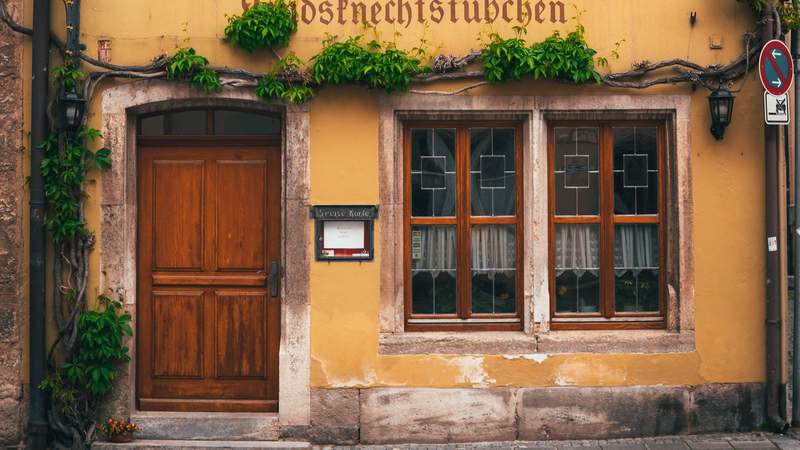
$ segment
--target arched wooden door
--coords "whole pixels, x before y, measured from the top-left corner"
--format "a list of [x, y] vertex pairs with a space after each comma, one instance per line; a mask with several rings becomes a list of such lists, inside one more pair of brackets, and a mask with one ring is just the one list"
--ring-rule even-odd
[[280, 335], [280, 301], [278, 288], [280, 252], [280, 192], [281, 186], [280, 119], [235, 111], [191, 110], [153, 116], [140, 119], [138, 158], [138, 315], [137, 380], [139, 408], [145, 410], [202, 411], [277, 411], [278, 348]]

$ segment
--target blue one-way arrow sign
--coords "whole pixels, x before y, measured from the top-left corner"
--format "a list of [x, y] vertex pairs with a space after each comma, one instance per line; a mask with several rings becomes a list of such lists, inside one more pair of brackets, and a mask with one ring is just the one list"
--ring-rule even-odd
[[793, 61], [789, 50], [785, 43], [779, 40], [770, 40], [762, 49], [759, 62], [759, 71], [762, 83], [766, 91], [773, 96], [781, 96], [789, 90], [793, 81], [794, 72]]

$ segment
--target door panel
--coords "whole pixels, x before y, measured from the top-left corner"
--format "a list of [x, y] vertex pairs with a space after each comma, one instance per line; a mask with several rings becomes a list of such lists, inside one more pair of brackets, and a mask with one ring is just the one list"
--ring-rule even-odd
[[219, 270], [257, 269], [265, 266], [265, 221], [260, 219], [264, 217], [266, 201], [266, 191], [264, 181], [267, 175], [265, 161], [217, 161], [217, 249], [217, 265]]
[[146, 410], [207, 411], [277, 411], [278, 350], [280, 331], [280, 299], [269, 296], [268, 277], [270, 262], [280, 260], [280, 155], [277, 148], [227, 147], [162, 147], [150, 146], [139, 149], [139, 218], [137, 390], [140, 408]]
[[258, 324], [266, 323], [267, 313], [267, 297], [264, 292], [258, 293], [236, 292], [217, 292], [217, 341], [218, 347], [216, 372], [218, 377], [237, 377], [266, 378], [267, 341], [267, 330]]
[[160, 160], [154, 162], [153, 173], [153, 219], [154, 237], [153, 241], [154, 261], [154, 268], [166, 270], [177, 269], [200, 271], [203, 265], [203, 212], [203, 187], [205, 162], [196, 160], [178, 161]]
[[[152, 301], [153, 345], [156, 350], [153, 354], [153, 375], [159, 377], [186, 377], [197, 378], [202, 377], [202, 366], [203, 344], [201, 329], [203, 329], [203, 291], [188, 292], [172, 291], [153, 292]], [[179, 353], [168, 349], [182, 349]]]

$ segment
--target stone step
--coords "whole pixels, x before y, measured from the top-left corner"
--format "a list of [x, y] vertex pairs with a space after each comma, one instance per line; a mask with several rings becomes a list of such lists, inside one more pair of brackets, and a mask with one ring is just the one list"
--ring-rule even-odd
[[215, 441], [211, 440], [152, 440], [138, 439], [130, 443], [111, 443], [99, 441], [93, 444], [92, 450], [116, 450], [125, 449], [148, 450], [195, 450], [218, 449], [253, 450], [262, 449], [283, 450], [310, 449], [311, 445], [306, 442], [278, 441], [239, 441], [219, 440]]
[[279, 426], [278, 415], [274, 413], [225, 413], [171, 412], [138, 412], [131, 415], [131, 421], [141, 426], [141, 432], [136, 434], [137, 440], [187, 440], [210, 441], [217, 439], [224, 439], [228, 441], [277, 441], [279, 437]]

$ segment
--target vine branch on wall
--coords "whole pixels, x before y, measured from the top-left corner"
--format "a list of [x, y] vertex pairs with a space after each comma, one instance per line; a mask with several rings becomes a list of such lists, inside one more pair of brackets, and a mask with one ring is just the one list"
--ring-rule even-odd
[[[716, 84], [728, 83], [744, 76], [755, 63], [760, 45], [754, 45], [755, 33], [749, 32], [744, 35], [746, 51], [736, 59], [724, 66], [714, 65], [706, 66], [682, 59], [673, 59], [656, 62], [644, 61], [634, 64], [630, 71], [606, 74], [600, 81], [608, 87], [638, 89], [644, 89], [659, 85], [689, 83], [713, 89]], [[169, 60], [169, 56], [161, 55], [148, 65], [124, 66], [106, 63], [80, 52], [74, 56], [91, 65], [104, 70], [89, 73], [84, 83], [86, 98], [90, 100], [99, 83], [108, 78], [147, 79], [167, 78], [166, 66]], [[466, 70], [481, 57], [481, 51], [473, 51], [463, 56], [439, 55], [435, 57], [428, 73], [417, 74], [411, 78], [413, 82], [419, 84], [443, 81], [481, 79], [486, 77], [484, 70]], [[256, 87], [260, 79], [268, 74], [251, 72], [244, 69], [211, 67], [221, 76], [221, 86], [244, 87]], [[8, 13], [4, 0], [0, 0], [0, 17], [12, 30], [31, 36], [32, 30], [15, 22]], [[276, 77], [289, 83], [305, 83], [303, 76], [296, 73], [277, 73]], [[487, 83], [478, 83], [450, 92], [411, 90], [415, 93], [459, 94]], [[65, 52], [65, 43], [54, 34], [51, 38], [54, 46]], [[647, 77], [672, 69], [676, 73], [653, 78]], [[776, 38], [782, 34], [781, 28], [776, 26]], [[780, 19], [773, 16], [772, 20], [780, 24]]]

